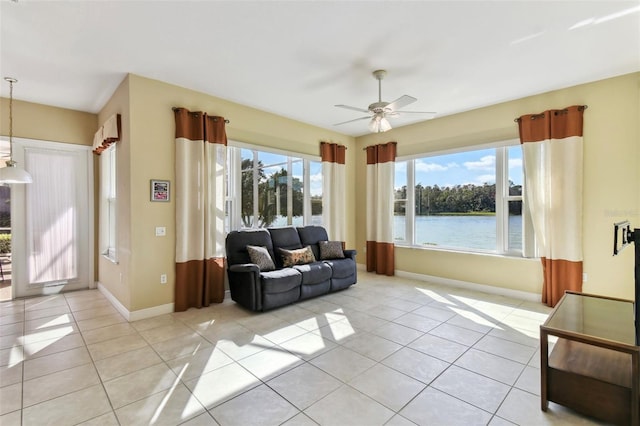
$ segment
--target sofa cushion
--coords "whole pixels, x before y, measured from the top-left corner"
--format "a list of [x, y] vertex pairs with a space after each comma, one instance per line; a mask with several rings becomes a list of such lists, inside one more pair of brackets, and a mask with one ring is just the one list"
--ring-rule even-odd
[[296, 265], [301, 265], [311, 263], [316, 261], [315, 257], [310, 247], [309, 246], [300, 249], [292, 250], [288, 250], [280, 248], [279, 251], [282, 257], [282, 261], [283, 267], [288, 267]]
[[324, 262], [331, 266], [333, 272], [332, 274], [332, 278], [344, 278], [352, 276], [355, 272], [356, 265], [354, 260], [349, 258], [341, 259], [325, 260]]
[[252, 263], [246, 247], [249, 245], [266, 247], [273, 260], [273, 247], [271, 237], [269, 233], [266, 229], [253, 229], [251, 230], [247, 230], [233, 231], [229, 232], [226, 238], [226, 247], [227, 263], [228, 265]]
[[320, 258], [321, 260], [334, 259], [340, 259], [345, 257], [343, 250], [341, 241], [319, 241], [318, 244], [319, 244]]
[[262, 283], [262, 289], [264, 293], [280, 293], [288, 291], [300, 286], [302, 279], [302, 274], [298, 271], [292, 268], [283, 269], [265, 272], [261, 272], [260, 275]]
[[302, 246], [310, 245], [315, 255], [316, 259], [320, 259], [320, 254], [318, 245], [319, 241], [325, 241], [329, 240], [328, 235], [324, 227], [320, 226], [310, 225], [311, 226], [299, 227], [297, 229], [300, 239]]
[[255, 264], [259, 267], [261, 271], [271, 271], [275, 269], [275, 265], [266, 247], [262, 246], [255, 246], [247, 245], [246, 249], [249, 255], [251, 262]]
[[287, 249], [289, 250], [302, 248], [304, 247], [301, 242], [297, 231], [295, 227], [287, 226], [289, 227], [268, 228], [272, 241], [274, 247]]
[[296, 228], [289, 226], [287, 227], [268, 228], [272, 245], [274, 248], [275, 257], [274, 257], [276, 268], [283, 268], [282, 258], [278, 250], [280, 248], [288, 250], [300, 249], [304, 247], [301, 242]]
[[296, 265], [292, 267], [301, 272], [302, 276], [302, 285], [309, 285], [322, 283], [327, 281], [331, 279], [332, 274], [332, 270], [330, 266], [323, 262], [316, 262], [303, 265]]

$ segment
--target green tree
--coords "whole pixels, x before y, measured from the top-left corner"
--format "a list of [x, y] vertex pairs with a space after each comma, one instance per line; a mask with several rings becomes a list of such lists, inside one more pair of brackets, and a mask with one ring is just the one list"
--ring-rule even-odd
[[415, 192], [416, 202], [415, 211], [417, 215], [425, 215], [445, 213], [493, 212], [495, 212], [495, 184], [490, 185], [486, 183], [480, 186], [471, 184], [452, 186], [454, 187], [424, 186], [420, 183], [415, 186]]
[[[268, 176], [264, 173], [264, 165], [259, 160], [256, 172], [258, 177], [258, 217], [255, 221], [256, 227], [267, 227], [273, 224], [278, 216], [287, 216], [287, 190], [288, 174], [284, 168]], [[245, 158], [242, 162], [242, 171], [241, 186], [242, 190], [241, 217], [244, 226], [249, 227], [253, 225], [253, 208], [254, 178], [253, 161]], [[292, 216], [299, 216], [303, 214], [304, 197], [303, 192], [303, 185], [300, 179], [293, 177], [292, 182]]]
[[[253, 159], [243, 159], [241, 165], [241, 219], [244, 227], [251, 227], [253, 220]], [[258, 177], [258, 182], [263, 181], [265, 178], [262, 162], [259, 160], [257, 169]]]
[[[406, 203], [402, 202], [394, 202], [394, 215], [405, 215]], [[397, 200], [402, 200], [406, 199], [407, 194], [407, 190], [406, 186], [404, 186], [395, 190], [394, 199]]]
[[[259, 200], [260, 226], [270, 226], [276, 220], [278, 216], [287, 216], [287, 211], [288, 201], [287, 197], [288, 181], [288, 174], [286, 169], [282, 169], [272, 174], [259, 184]], [[292, 177], [292, 216], [302, 216], [304, 200], [303, 191], [303, 185], [299, 178]]]

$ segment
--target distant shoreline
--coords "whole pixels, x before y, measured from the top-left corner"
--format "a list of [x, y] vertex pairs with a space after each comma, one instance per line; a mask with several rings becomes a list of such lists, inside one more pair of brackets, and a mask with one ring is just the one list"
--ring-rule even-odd
[[424, 214], [420, 214], [416, 213], [416, 216], [495, 216], [495, 212], [438, 212], [436, 213]]

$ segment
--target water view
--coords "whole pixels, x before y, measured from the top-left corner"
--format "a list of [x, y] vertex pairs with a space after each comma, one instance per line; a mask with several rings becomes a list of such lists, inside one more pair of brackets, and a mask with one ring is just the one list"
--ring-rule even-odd
[[[416, 216], [415, 233], [415, 241], [416, 245], [496, 251], [496, 219], [494, 215], [433, 215], [431, 216]], [[509, 218], [509, 250], [522, 250], [522, 216], [512, 214]], [[394, 215], [394, 239], [398, 241], [404, 238], [406, 216]], [[288, 221], [286, 216], [276, 216], [269, 227], [288, 226]], [[303, 218], [295, 215], [292, 219], [292, 226], [303, 226]], [[313, 215], [311, 225], [322, 225], [322, 215]]]
[[[451, 248], [461, 248], [496, 251], [496, 219], [495, 215], [478, 216], [452, 215], [454, 216], [439, 215], [437, 216], [415, 216], [415, 245], [436, 246]], [[509, 250], [520, 250], [522, 246], [522, 216], [509, 216]], [[406, 216], [396, 215], [394, 219], [394, 239], [399, 240], [404, 239], [405, 222]]]

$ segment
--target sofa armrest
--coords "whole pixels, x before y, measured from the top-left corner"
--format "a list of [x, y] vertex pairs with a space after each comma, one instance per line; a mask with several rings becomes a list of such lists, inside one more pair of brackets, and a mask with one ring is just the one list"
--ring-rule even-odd
[[229, 271], [234, 272], [251, 272], [258, 273], [259, 275], [260, 270], [259, 268], [256, 264], [248, 263], [246, 264], [240, 264], [230, 265], [229, 267]]
[[343, 251], [346, 258], [350, 258], [354, 260], [355, 262], [355, 259], [357, 252], [356, 250], [348, 249]]
[[262, 293], [260, 275], [260, 269], [256, 264], [248, 264], [242, 264], [230, 265], [227, 272], [228, 274], [229, 288], [232, 299], [246, 308], [255, 311], [262, 311]]

